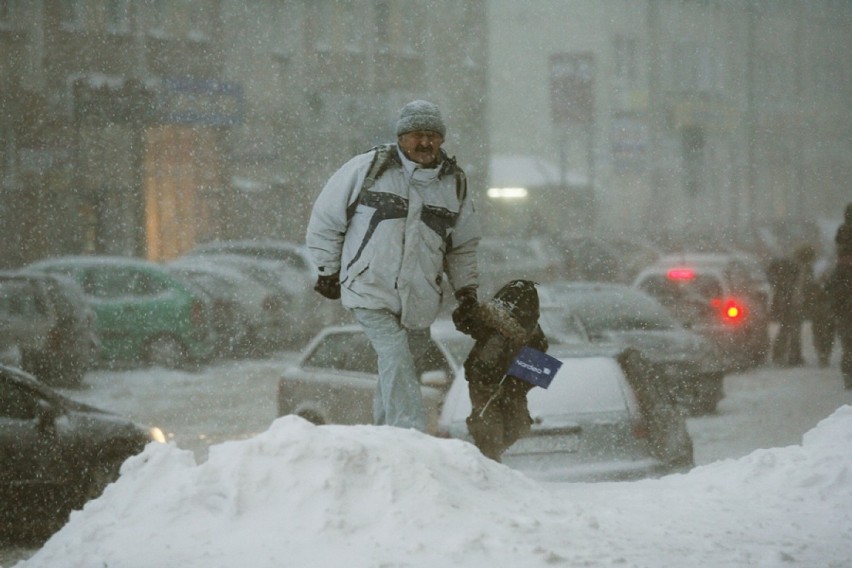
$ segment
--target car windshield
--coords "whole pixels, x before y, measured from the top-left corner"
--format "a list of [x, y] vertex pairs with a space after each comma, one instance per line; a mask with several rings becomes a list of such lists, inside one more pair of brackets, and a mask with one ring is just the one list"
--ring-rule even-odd
[[680, 326], [669, 311], [652, 298], [631, 289], [613, 291], [583, 292], [566, 296], [564, 305], [579, 317], [589, 334], [594, 335], [609, 331], [670, 330]]
[[696, 274], [689, 278], [672, 279], [664, 275], [651, 275], [639, 282], [639, 288], [664, 302], [671, 301], [677, 301], [702, 298], [707, 300], [721, 297], [723, 293], [722, 286], [713, 276]]
[[540, 315], [540, 325], [550, 344], [565, 344], [574, 345], [588, 343], [582, 328], [577, 321], [568, 310], [558, 307], [542, 307]]

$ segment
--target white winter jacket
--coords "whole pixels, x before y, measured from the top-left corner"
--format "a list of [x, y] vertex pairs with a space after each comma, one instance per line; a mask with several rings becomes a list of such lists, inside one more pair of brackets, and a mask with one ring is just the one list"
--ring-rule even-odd
[[316, 200], [307, 229], [306, 243], [322, 276], [340, 272], [342, 305], [347, 308], [387, 309], [400, 316], [401, 324], [410, 329], [425, 329], [435, 320], [442, 300], [442, 279], [445, 272], [454, 291], [478, 283], [476, 247], [481, 235], [478, 220], [469, 194], [458, 200], [454, 161], [445, 155], [439, 168], [425, 169], [410, 160], [396, 147], [398, 162], [390, 155], [389, 166], [360, 199], [350, 219], [346, 209], [356, 201], [375, 154], [375, 150], [356, 156], [343, 165], [329, 180]]

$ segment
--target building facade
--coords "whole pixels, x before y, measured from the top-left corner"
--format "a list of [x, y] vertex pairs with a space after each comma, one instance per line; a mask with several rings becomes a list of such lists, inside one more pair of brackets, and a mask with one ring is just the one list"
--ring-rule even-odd
[[[490, 0], [489, 5], [489, 129], [491, 146], [511, 155], [531, 155], [582, 180], [561, 193], [588, 192], [587, 224], [557, 213], [549, 224], [555, 231], [656, 232], [711, 231], [742, 235], [765, 223], [834, 218], [849, 199], [852, 128], [852, 3], [832, 0], [728, 0], [542, 0], [532, 8], [511, 0]], [[554, 196], [545, 191], [545, 208], [553, 212]], [[532, 226], [542, 227], [541, 216], [532, 218]], [[576, 196], [566, 199], [566, 210], [576, 201]]]
[[301, 241], [312, 203], [328, 176], [346, 159], [378, 143], [393, 140], [393, 126], [400, 107], [413, 98], [429, 98], [442, 107], [449, 129], [446, 149], [458, 155], [475, 185], [485, 186], [487, 146], [485, 116], [486, 44], [484, 2], [351, 0], [262, 0], [246, 3], [230, 0], [1, 0], [0, 9], [0, 129], [1, 235], [0, 266], [14, 267], [45, 256], [75, 253], [121, 254], [165, 261], [201, 242], [221, 238], [277, 237]]

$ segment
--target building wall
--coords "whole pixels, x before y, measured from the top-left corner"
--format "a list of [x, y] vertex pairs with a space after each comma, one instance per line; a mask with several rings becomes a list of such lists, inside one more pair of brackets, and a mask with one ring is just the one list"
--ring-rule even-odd
[[487, 56], [485, 2], [481, 0], [460, 3], [449, 0], [394, 2], [373, 0], [337, 1], [256, 1], [249, 10], [240, 2], [223, 2], [227, 43], [232, 46], [227, 55], [226, 74], [246, 87], [247, 110], [244, 124], [230, 131], [228, 138], [236, 197], [246, 205], [225, 235], [237, 233], [252, 225], [259, 233], [302, 241], [313, 200], [332, 173], [349, 158], [380, 143], [396, 140], [393, 130], [400, 106], [415, 98], [429, 99], [440, 106], [449, 127], [445, 149], [458, 156], [476, 191], [484, 187], [488, 140], [485, 116]]
[[[739, 234], [756, 225], [789, 218], [808, 219], [832, 216], [848, 201], [850, 158], [850, 93], [852, 4], [828, 0], [763, 2], [759, 0], [713, 1], [542, 0], [531, 6], [509, 0], [490, 0], [488, 22], [490, 32], [489, 129], [492, 147], [502, 152], [533, 154], [554, 163], [566, 162], [569, 170], [593, 179], [597, 230], [639, 232], [699, 230]], [[554, 119], [551, 106], [549, 57], [556, 52], [592, 54], [595, 63], [593, 137], [587, 137], [581, 124], [569, 124], [568, 131]]]

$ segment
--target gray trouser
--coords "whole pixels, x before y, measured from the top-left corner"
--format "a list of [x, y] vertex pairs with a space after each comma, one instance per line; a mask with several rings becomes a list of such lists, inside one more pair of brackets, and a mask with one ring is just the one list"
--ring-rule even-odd
[[373, 409], [375, 425], [387, 425], [426, 431], [426, 419], [419, 378], [416, 371], [416, 361], [425, 353], [429, 338], [429, 329], [417, 330], [409, 330], [401, 326], [398, 316], [386, 310], [376, 310], [357, 308], [352, 311], [377, 353], [379, 375]]

